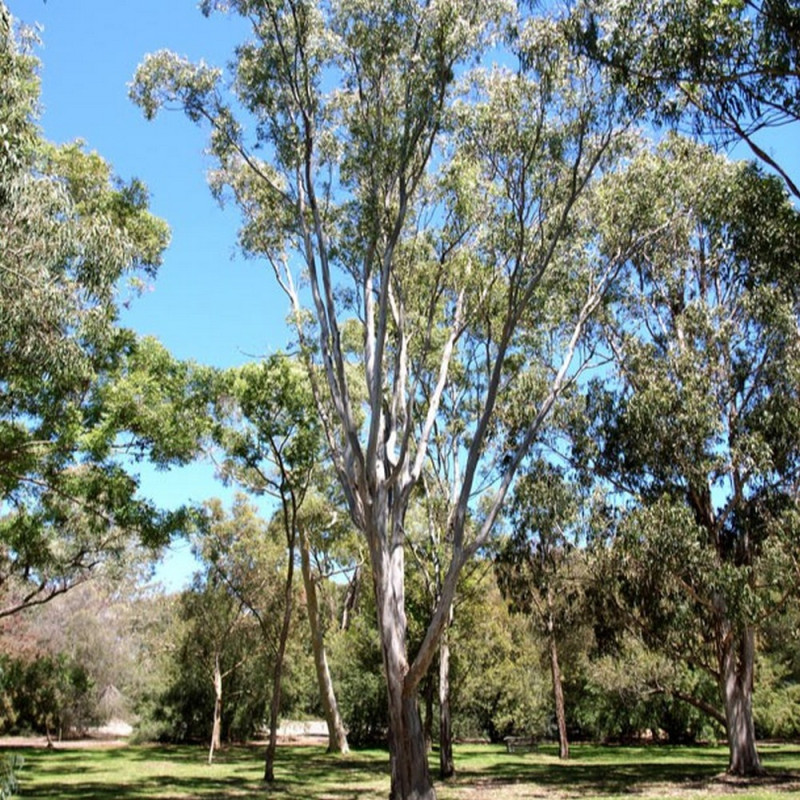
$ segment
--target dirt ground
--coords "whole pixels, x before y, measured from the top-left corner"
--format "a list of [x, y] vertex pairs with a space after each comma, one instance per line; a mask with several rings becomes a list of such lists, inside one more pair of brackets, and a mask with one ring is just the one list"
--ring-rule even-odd
[[[109, 736], [93, 736], [77, 739], [72, 739], [59, 741], [54, 739], [52, 743], [53, 748], [77, 749], [123, 747], [129, 743], [124, 738]], [[47, 739], [43, 736], [12, 736], [8, 737], [0, 737], [0, 748], [47, 748]]]

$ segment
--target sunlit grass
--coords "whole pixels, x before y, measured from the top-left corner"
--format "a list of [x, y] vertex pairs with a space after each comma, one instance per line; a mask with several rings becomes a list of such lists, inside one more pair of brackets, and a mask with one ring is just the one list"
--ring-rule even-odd
[[[463, 745], [456, 748], [457, 775], [452, 781], [436, 783], [439, 800], [473, 800], [484, 797], [501, 800], [580, 798], [586, 800], [636, 796], [640, 798], [703, 797], [735, 793], [736, 800], [786, 800], [800, 792], [800, 745], [762, 745], [761, 750], [769, 778], [751, 783], [732, 782], [723, 776], [728, 754], [722, 747], [628, 747], [574, 746], [569, 762], [558, 761], [556, 747], [545, 745], [534, 753], [509, 755], [502, 747], [487, 745]], [[53, 749], [25, 749], [25, 765], [20, 775], [22, 797], [38, 798], [116, 800], [140, 798], [165, 800], [263, 798], [263, 748], [237, 747], [224, 749], [210, 768], [205, 762], [205, 748], [185, 746], [134, 746], [117, 748], [71, 749], [66, 744]], [[326, 754], [320, 746], [279, 747], [275, 783], [268, 795], [275, 800], [383, 800], [389, 793], [388, 755], [382, 750], [360, 750], [343, 757]], [[431, 768], [436, 770], [436, 753], [431, 756]]]

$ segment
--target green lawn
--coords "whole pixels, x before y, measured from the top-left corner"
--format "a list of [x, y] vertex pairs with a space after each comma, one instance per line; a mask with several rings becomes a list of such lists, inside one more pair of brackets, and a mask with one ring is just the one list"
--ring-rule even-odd
[[[536, 753], [508, 755], [501, 746], [465, 745], [456, 748], [457, 778], [436, 786], [440, 800], [474, 800], [485, 797], [494, 800], [589, 798], [635, 797], [640, 798], [703, 797], [723, 794], [741, 800], [786, 800], [800, 792], [800, 745], [762, 745], [761, 750], [769, 775], [759, 782], [740, 783], [722, 777], [727, 757], [724, 747], [625, 747], [575, 746], [570, 762], [559, 762], [554, 747], [544, 746]], [[65, 743], [52, 750], [24, 749], [25, 765], [20, 775], [21, 797], [67, 800], [125, 800], [137, 798], [175, 800], [253, 798], [266, 796], [261, 778], [263, 749], [240, 747], [224, 750], [211, 768], [205, 763], [206, 751], [200, 747], [158, 746], [133, 746], [118, 748], [70, 749]], [[280, 747], [276, 769], [278, 781], [268, 795], [275, 800], [376, 800], [388, 797], [387, 753], [376, 750], [357, 751], [346, 757], [327, 756], [320, 747]]]

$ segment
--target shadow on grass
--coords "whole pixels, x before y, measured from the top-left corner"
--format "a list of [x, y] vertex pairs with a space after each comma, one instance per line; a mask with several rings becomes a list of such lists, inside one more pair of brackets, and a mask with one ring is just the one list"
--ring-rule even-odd
[[[378, 750], [353, 751], [348, 756], [328, 755], [321, 746], [280, 747], [276, 759], [276, 782], [267, 790], [262, 781], [264, 746], [231, 746], [219, 752], [212, 767], [205, 765], [206, 749], [198, 746], [144, 746], [96, 750], [26, 749], [22, 796], [74, 800], [92, 798], [99, 800], [153, 800], [157, 798], [219, 800], [270, 795], [281, 800], [350, 800], [354, 798], [383, 798], [388, 790], [388, 753]], [[532, 754], [508, 754], [498, 746], [463, 746], [456, 749], [457, 777], [445, 784], [451, 797], [476, 786], [487, 797], [507, 786], [526, 785], [539, 794], [551, 793], [555, 796], [610, 795], [641, 793], [666, 785], [678, 795], [684, 789], [700, 787], [719, 778], [727, 764], [727, 750], [717, 747], [609, 747], [582, 745], [574, 747], [571, 761], [559, 761], [555, 747], [544, 745]], [[800, 746], [768, 745], [761, 749], [769, 772], [795, 775], [800, 782]], [[437, 773], [437, 755], [431, 754], [432, 775]]]
[[[473, 764], [469, 757], [460, 760], [453, 786], [481, 785], [487, 789], [518, 784], [529, 784], [560, 795], [613, 795], [645, 792], [667, 784], [676, 794], [689, 787], [696, 788], [718, 782], [727, 783], [724, 775], [728, 761], [727, 750], [717, 747], [609, 747], [585, 745], [573, 748], [571, 760], [558, 760], [556, 749], [548, 745], [529, 755], [509, 755], [499, 750], [493, 759], [476, 759]], [[769, 747], [761, 748], [768, 776], [753, 781], [757, 786], [778, 786], [789, 781], [795, 789], [799, 778], [800, 749], [779, 745], [773, 753]]]
[[583, 791], [616, 794], [634, 785], [693, 783], [712, 779], [724, 769], [724, 764], [699, 762], [670, 765], [653, 763], [624, 765], [551, 762], [547, 763], [501, 764], [473, 772], [462, 768], [458, 773], [459, 783], [484, 782], [488, 779], [500, 783], [533, 783], [545, 788], [566, 790], [580, 787]]
[[[201, 798], [205, 800], [228, 800], [232, 798], [264, 796], [266, 787], [262, 780], [264, 749], [256, 746], [226, 748], [218, 753], [213, 766], [205, 764], [206, 748], [186, 746], [147, 746], [110, 750], [26, 749], [25, 772], [22, 776], [24, 796], [70, 800], [93, 798], [100, 800], [146, 798]], [[359, 798], [364, 788], [367, 794], [384, 782], [388, 769], [388, 755], [371, 752], [355, 753], [345, 757], [329, 755], [321, 748], [309, 747], [279, 748], [276, 764], [277, 779], [269, 788], [269, 794], [284, 799], [307, 800], [312, 797], [339, 798]]]

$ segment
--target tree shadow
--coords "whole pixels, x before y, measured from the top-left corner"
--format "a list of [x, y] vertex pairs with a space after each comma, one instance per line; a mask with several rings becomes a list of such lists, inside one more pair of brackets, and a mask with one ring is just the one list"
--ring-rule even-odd
[[[609, 795], [643, 793], [653, 788], [666, 785], [679, 795], [683, 789], [726, 783], [727, 753], [718, 747], [610, 748], [587, 746], [579, 749], [574, 759], [565, 761], [558, 759], [556, 751], [499, 757], [492, 762], [471, 767], [469, 760], [457, 765], [457, 776], [453, 784], [458, 786], [483, 785], [490, 792], [490, 787], [528, 783], [546, 792], [571, 795]], [[796, 766], [800, 758], [800, 751], [783, 748], [773, 753], [763, 748], [764, 760], [767, 765], [767, 774], [764, 778], [742, 781], [743, 785], [786, 787], [785, 791], [792, 791], [800, 780], [800, 773], [785, 769], [789, 765]]]

